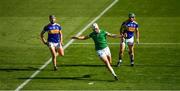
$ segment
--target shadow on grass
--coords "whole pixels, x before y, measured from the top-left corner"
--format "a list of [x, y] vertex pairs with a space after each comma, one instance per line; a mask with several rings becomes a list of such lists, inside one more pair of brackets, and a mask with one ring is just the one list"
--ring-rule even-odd
[[63, 80], [78, 80], [91, 81], [104, 81], [108, 82], [112, 82], [116, 81], [112, 79], [113, 80], [109, 80], [95, 79], [91, 79], [91, 75], [87, 74], [89, 75], [85, 75], [77, 77], [41, 77], [27, 78], [17, 78], [20, 79], [24, 79], [22, 80], [27, 79], [34, 79], [32, 80], [36, 79], [40, 80], [38, 79], [45, 80], [51, 80], [55, 79], [58, 80], [56, 79]]
[[[104, 64], [100, 64], [102, 65], [98, 64], [97, 65], [91, 64], [93, 65], [89, 64], [62, 64], [58, 66], [61, 67], [106, 67], [106, 65]], [[134, 67], [180, 67], [180, 65], [166, 64], [167, 65], [161, 64], [135, 64]], [[123, 66], [121, 67], [128, 66], [126, 67], [131, 67], [129, 63], [129, 65], [127, 64], [123, 64], [119, 67]], [[117, 67], [117, 65], [113, 64], [112, 67]]]
[[[28, 67], [24, 68], [0, 68], [0, 71], [10, 72], [19, 71], [36, 71], [40, 68], [31, 67]], [[106, 67], [106, 65], [104, 64], [98, 64], [96, 65], [92, 64], [94, 65], [84, 64], [60, 64], [59, 67]], [[180, 65], [166, 64], [167, 65], [161, 64], [135, 64], [134, 67], [180, 67]], [[129, 65], [123, 64], [119, 67], [127, 67], [125, 66], [130, 67], [132, 66]], [[112, 65], [112, 67], [118, 67], [116, 65]], [[48, 69], [50, 70], [46, 69], [48, 71], [53, 69]]]
[[96, 64], [98, 65], [90, 64], [92, 65], [88, 64], [63, 64], [58, 66], [63, 67], [105, 67], [105, 65], [101, 64], [103, 65]]
[[[162, 67], [174, 67], [177, 68], [175, 67], [180, 67], [180, 65], [168, 64], [135, 64], [134, 67], [159, 67], [157, 68]], [[129, 66], [130, 68], [130, 65], [121, 65], [124, 66]]]
[[37, 68], [32, 67], [28, 67], [26, 68], [0, 68], [0, 71], [10, 72], [19, 71], [35, 71], [39, 69]]

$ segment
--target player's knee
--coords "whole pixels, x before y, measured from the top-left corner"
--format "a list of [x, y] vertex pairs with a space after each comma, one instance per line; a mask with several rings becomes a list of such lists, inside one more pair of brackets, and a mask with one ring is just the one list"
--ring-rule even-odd
[[122, 50], [118, 53], [121, 55], [123, 55], [123, 51]]
[[131, 51], [129, 51], [129, 55], [133, 55], [135, 54]]
[[125, 43], [121, 43], [120, 48], [123, 49], [125, 48]]
[[64, 53], [61, 53], [58, 55], [63, 56], [64, 56]]
[[55, 57], [56, 59], [56, 55], [52, 55], [53, 60]]
[[110, 64], [112, 63], [112, 60], [110, 56], [107, 56], [107, 58]]
[[107, 67], [108, 65], [109, 67], [110, 63], [108, 60], [104, 60], [104, 61]]
[[59, 51], [59, 55], [62, 56], [64, 56], [64, 52], [63, 51]]
[[64, 56], [64, 51], [61, 49], [59, 49], [58, 52], [60, 56]]

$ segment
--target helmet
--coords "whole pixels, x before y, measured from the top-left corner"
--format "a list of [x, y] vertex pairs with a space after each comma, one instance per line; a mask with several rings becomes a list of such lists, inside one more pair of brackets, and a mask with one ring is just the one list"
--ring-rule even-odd
[[128, 16], [130, 18], [134, 18], [135, 16], [135, 14], [133, 13], [129, 13]]
[[53, 18], [52, 19], [57, 17], [54, 16], [56, 15], [49, 15], [49, 18]]
[[93, 23], [92, 26], [93, 29], [99, 29], [98, 24], [97, 23]]

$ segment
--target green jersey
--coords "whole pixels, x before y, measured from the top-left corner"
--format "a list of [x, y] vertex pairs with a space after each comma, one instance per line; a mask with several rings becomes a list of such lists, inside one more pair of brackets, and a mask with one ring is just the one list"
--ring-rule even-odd
[[100, 30], [100, 33], [93, 32], [89, 34], [89, 38], [90, 37], [94, 40], [95, 46], [95, 50], [100, 50], [105, 48], [109, 45], [107, 45], [106, 35], [107, 37], [107, 32], [103, 31], [105, 30]]

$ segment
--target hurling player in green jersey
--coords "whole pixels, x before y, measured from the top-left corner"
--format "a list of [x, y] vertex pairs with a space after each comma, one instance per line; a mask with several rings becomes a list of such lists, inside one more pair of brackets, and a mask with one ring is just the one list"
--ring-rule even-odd
[[106, 65], [108, 69], [114, 77], [116, 81], [117, 80], [118, 80], [117, 76], [114, 71], [111, 65], [111, 63], [112, 63], [110, 50], [107, 44], [106, 36], [114, 38], [118, 38], [119, 37], [118, 35], [109, 33], [101, 29], [100, 30], [97, 24], [98, 23], [94, 23], [92, 26], [92, 28], [93, 32], [86, 36], [84, 36], [72, 37], [72, 39], [84, 40], [87, 39], [92, 38], [95, 44], [95, 49], [99, 57]]

